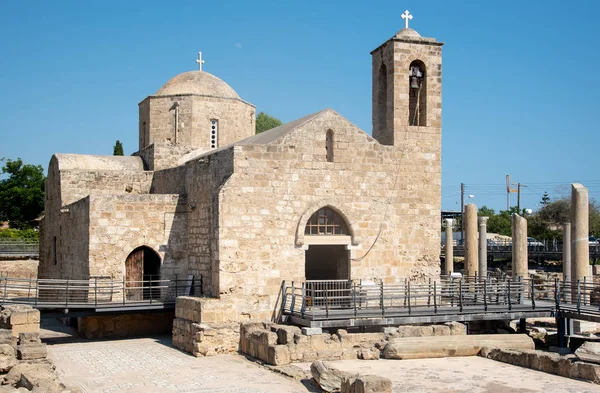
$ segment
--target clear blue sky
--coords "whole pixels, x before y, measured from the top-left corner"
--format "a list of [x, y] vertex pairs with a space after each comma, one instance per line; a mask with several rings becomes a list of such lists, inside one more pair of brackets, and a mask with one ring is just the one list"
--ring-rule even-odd
[[176, 74], [195, 68], [196, 51], [204, 51], [205, 70], [225, 80], [246, 100], [286, 122], [330, 106], [370, 134], [371, 130], [371, 59], [369, 53], [404, 26], [400, 14], [407, 8], [415, 16], [410, 25], [423, 35], [445, 42], [443, 52], [443, 209], [459, 210], [459, 183], [464, 182], [475, 203], [505, 209], [505, 175], [530, 186], [524, 189], [522, 206], [535, 208], [545, 190], [554, 198], [569, 192], [567, 183], [580, 180], [589, 187], [591, 196], [600, 199], [599, 119], [600, 115], [600, 50], [598, 45], [600, 1], [428, 1], [416, 2], [382, 1], [159, 1], [5, 1], [0, 3], [0, 157], [18, 158], [46, 167], [53, 153], [111, 154], [115, 139], [123, 141], [126, 155], [137, 150], [137, 104]]

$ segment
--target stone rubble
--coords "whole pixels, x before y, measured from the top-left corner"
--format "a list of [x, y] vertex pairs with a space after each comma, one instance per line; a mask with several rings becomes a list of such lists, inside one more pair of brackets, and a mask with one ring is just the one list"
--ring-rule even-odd
[[570, 355], [562, 356], [556, 353], [533, 350], [522, 350], [491, 348], [482, 348], [479, 355], [494, 360], [518, 366], [545, 372], [569, 378], [577, 379], [581, 379], [595, 383], [600, 385], [600, 365], [592, 363], [583, 362], [575, 355]]
[[328, 392], [335, 392], [340, 391], [342, 384], [342, 379], [349, 377], [350, 375], [333, 367], [332, 364], [318, 360], [313, 362], [310, 367], [311, 373], [314, 379], [322, 389]]
[[297, 327], [266, 322], [249, 322], [241, 324], [239, 336], [239, 352], [258, 359], [270, 365], [278, 366], [296, 362], [311, 362], [317, 360], [324, 360], [328, 361], [356, 359], [373, 360], [380, 359], [382, 351], [388, 342], [406, 337], [466, 336], [466, 329], [464, 325], [454, 322], [442, 325], [386, 327], [381, 332], [373, 333], [350, 333], [343, 329], [339, 329], [333, 334], [326, 333], [307, 335], [303, 334], [303, 330]]
[[41, 342], [39, 332], [40, 312], [28, 305], [5, 305], [0, 308], [0, 375], [0, 392], [18, 392], [61, 393], [76, 392], [72, 389], [69, 389], [59, 381], [53, 365], [47, 358], [46, 344]]
[[587, 341], [574, 352], [576, 356], [583, 361], [593, 363], [600, 364], [600, 342], [595, 342]]

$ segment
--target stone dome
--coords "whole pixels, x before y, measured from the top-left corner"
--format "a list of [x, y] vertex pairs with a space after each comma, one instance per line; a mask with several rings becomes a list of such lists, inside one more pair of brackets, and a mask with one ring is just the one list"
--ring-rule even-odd
[[401, 37], [413, 37], [418, 38], [422, 36], [418, 33], [418, 32], [413, 29], [409, 28], [402, 28], [396, 35], [396, 37], [400, 38]]
[[222, 98], [231, 98], [238, 99], [240, 98], [233, 88], [217, 77], [209, 73], [197, 70], [199, 71], [191, 71], [180, 74], [171, 79], [160, 88], [155, 95], [158, 96], [177, 95], [192, 94], [217, 97]]

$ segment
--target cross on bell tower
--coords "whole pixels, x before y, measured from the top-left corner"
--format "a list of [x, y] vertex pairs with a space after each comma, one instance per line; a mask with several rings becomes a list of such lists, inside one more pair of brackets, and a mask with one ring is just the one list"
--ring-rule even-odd
[[413, 16], [408, 12], [410, 11], [406, 10], [405, 11], [401, 16], [401, 18], [405, 20], [405, 28], [409, 28], [409, 20], [412, 20], [413, 18]]
[[202, 71], [202, 66], [205, 62], [202, 58], [202, 52], [198, 52], [198, 60], [197, 58], [196, 62], [198, 65], [199, 72], [200, 71]]

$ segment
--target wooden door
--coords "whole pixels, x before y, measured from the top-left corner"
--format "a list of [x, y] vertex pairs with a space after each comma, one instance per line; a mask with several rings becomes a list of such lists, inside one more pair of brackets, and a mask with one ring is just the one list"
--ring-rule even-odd
[[128, 257], [125, 264], [126, 266], [126, 287], [128, 288], [126, 291], [126, 298], [128, 301], [143, 300], [143, 277], [144, 255], [144, 248], [138, 248], [131, 253]]

